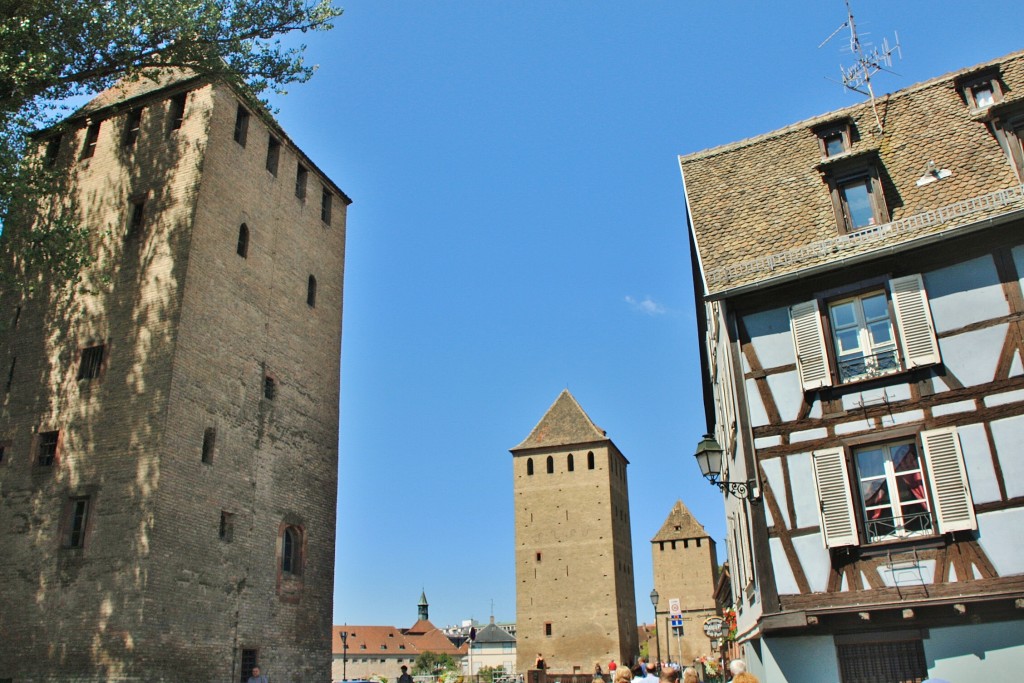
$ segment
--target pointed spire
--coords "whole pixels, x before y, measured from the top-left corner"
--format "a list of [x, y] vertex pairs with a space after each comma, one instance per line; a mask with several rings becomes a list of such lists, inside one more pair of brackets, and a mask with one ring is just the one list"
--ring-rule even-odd
[[418, 621], [429, 621], [428, 612], [429, 607], [425, 593], [425, 589], [421, 593], [421, 597], [418, 604]]
[[681, 500], [677, 500], [661, 528], [650, 542], [655, 542], [710, 537], [704, 528], [684, 505]]
[[608, 440], [605, 432], [596, 426], [569, 391], [564, 389], [526, 439], [511, 450], [515, 451], [530, 448], [553, 446], [562, 446]]

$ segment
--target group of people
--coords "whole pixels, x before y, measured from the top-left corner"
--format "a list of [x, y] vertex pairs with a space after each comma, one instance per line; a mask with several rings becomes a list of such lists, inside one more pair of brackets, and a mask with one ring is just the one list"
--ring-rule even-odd
[[[681, 670], [675, 665], [662, 666], [659, 673], [655, 664], [647, 663], [641, 656], [634, 667], [618, 666], [613, 659], [608, 665], [608, 675], [612, 680], [607, 682], [600, 662], [595, 664], [594, 678], [592, 683], [700, 683], [700, 677], [695, 667], [687, 667]], [[730, 662], [728, 669], [732, 683], [759, 683], [759, 679], [748, 671], [744, 661], [736, 659]], [[546, 669], [546, 662], [539, 652], [534, 667], [541, 670]]]

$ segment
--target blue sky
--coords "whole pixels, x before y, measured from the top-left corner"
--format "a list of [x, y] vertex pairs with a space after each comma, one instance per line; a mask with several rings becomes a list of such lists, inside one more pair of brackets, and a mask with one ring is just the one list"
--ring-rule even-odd
[[[474, 618], [515, 619], [511, 454], [566, 386], [631, 461], [629, 476], [638, 617], [650, 619], [651, 555], [649, 542], [678, 498], [684, 501], [725, 551], [720, 494], [701, 479], [691, 456], [704, 431], [682, 186], [675, 157], [769, 131], [861, 100], [837, 85], [840, 64], [851, 64], [846, 31], [818, 47], [847, 17], [841, 0], [774, 2], [461, 0], [348, 0], [333, 32], [306, 36], [308, 60], [321, 66], [314, 80], [272, 100], [284, 129], [355, 201], [349, 211], [343, 343], [335, 623], [407, 626], [414, 622], [420, 590], [426, 590], [433, 622], [440, 626]], [[877, 92], [891, 91], [1022, 48], [1019, 23], [1008, 20], [1004, 1], [853, 0], [863, 42], [900, 35], [904, 58], [875, 80]]]

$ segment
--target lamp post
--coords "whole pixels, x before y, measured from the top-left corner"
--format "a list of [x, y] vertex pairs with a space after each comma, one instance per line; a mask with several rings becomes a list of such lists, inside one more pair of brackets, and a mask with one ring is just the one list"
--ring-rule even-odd
[[347, 680], [347, 644], [348, 632], [343, 630], [339, 632], [339, 637], [341, 638], [343, 647], [343, 680]]
[[657, 665], [656, 668], [660, 675], [661, 662], [660, 653], [660, 634], [658, 630], [657, 609], [659, 599], [659, 595], [655, 587], [650, 593], [650, 597], [654, 611], [655, 638], [656, 642]]
[[702, 474], [712, 485], [718, 486], [723, 493], [727, 493], [741, 499], [745, 499], [752, 504], [759, 504], [761, 496], [754, 479], [732, 482], [719, 479], [722, 471], [722, 462], [723, 450], [713, 436], [706, 433], [698, 445], [695, 457]]

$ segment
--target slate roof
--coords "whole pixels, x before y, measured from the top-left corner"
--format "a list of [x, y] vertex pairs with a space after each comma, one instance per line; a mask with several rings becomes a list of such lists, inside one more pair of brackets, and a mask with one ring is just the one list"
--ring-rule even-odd
[[[971, 112], [956, 85], [957, 79], [988, 68], [999, 67], [1005, 101], [990, 108], [989, 114], [1024, 105], [1024, 52], [949, 74], [876, 99], [885, 132], [878, 134], [875, 118], [867, 101], [753, 138], [679, 157], [693, 233], [708, 295], [715, 299], [736, 290], [757, 286], [809, 269], [834, 267], [843, 261], [947, 231], [959, 229], [990, 217], [1024, 210], [1024, 191], [1006, 155], [986, 126], [986, 113]], [[859, 136], [843, 159], [866, 153], [876, 155], [887, 177], [882, 179], [891, 223], [840, 237], [829, 189], [822, 175], [829, 164], [823, 161], [814, 127], [845, 119], [851, 120]], [[951, 177], [919, 187], [915, 182], [925, 174], [929, 160], [952, 172]], [[958, 202], [981, 197], [962, 207]], [[935, 211], [955, 204], [952, 210]]]
[[514, 452], [527, 449], [554, 446], [564, 446], [608, 440], [605, 432], [596, 426], [569, 391], [565, 388], [526, 439], [510, 451]]
[[677, 500], [661, 528], [651, 540], [652, 543], [656, 542], [698, 538], [708, 538], [709, 534], [680, 500]]
[[476, 636], [475, 644], [480, 645], [494, 643], [517, 642], [515, 638], [492, 621], [478, 630]]

